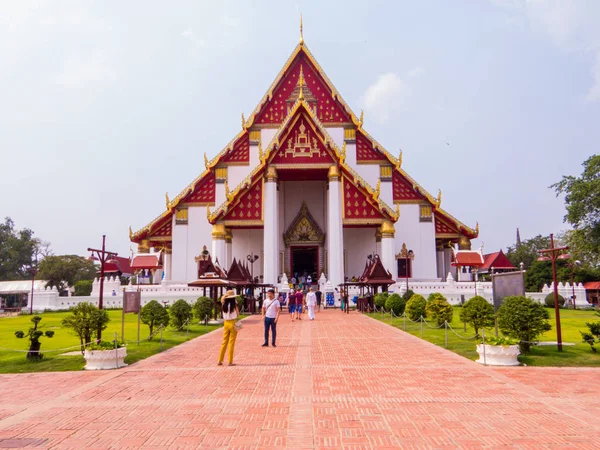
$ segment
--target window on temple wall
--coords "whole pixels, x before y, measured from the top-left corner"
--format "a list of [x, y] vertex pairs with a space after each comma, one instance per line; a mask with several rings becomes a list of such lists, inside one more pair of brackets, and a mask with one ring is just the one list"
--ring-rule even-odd
[[227, 167], [217, 167], [215, 171], [215, 175], [216, 181], [225, 182], [227, 179], [228, 172]]
[[187, 225], [188, 223], [188, 209], [186, 208], [180, 208], [176, 210], [176, 225]]
[[431, 205], [420, 205], [420, 222], [431, 222], [432, 220], [432, 209]]
[[412, 276], [412, 260], [408, 258], [399, 258], [397, 260], [398, 278], [411, 278]]
[[391, 180], [392, 178], [392, 166], [387, 165], [384, 165], [380, 166], [380, 178], [383, 180]]

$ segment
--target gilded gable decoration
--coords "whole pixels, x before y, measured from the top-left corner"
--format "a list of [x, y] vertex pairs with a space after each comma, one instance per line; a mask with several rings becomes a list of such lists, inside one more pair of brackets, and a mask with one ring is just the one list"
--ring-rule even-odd
[[285, 151], [285, 157], [291, 156], [295, 158], [298, 157], [305, 157], [320, 156], [320, 151], [316, 137], [311, 135], [310, 129], [308, 131], [302, 119], [299, 129], [294, 133], [294, 139], [288, 140], [288, 145]]
[[325, 234], [321, 229], [310, 213], [305, 202], [303, 202], [301, 209], [284, 234], [284, 241], [286, 246], [297, 244], [323, 244], [325, 239]]

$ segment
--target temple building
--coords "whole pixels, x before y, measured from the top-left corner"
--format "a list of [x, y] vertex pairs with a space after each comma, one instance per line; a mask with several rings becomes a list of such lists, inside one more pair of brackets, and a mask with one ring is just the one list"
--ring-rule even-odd
[[444, 281], [449, 273], [456, 277], [451, 248], [457, 244], [460, 250], [470, 250], [470, 240], [478, 236], [478, 231], [465, 225], [441, 208], [441, 190], [436, 197], [430, 194], [402, 169], [402, 155], [392, 155], [363, 128], [363, 112], [358, 116], [349, 107], [306, 46], [301, 34], [300, 41], [255, 109], [246, 119], [243, 114], [239, 133], [212, 159], [205, 158], [204, 171], [173, 199], [166, 198], [166, 210], [141, 229], [130, 233], [131, 241], [138, 244], [138, 254], [160, 253], [161, 269], [154, 274], [155, 282], [187, 283], [198, 278], [197, 258], [206, 245], [216, 263], [227, 270], [233, 261], [258, 259], [252, 265], [252, 273], [265, 283], [276, 283], [284, 272], [290, 280], [296, 274], [310, 274], [315, 281], [323, 272], [334, 286], [363, 273], [368, 256], [376, 254], [395, 281]]

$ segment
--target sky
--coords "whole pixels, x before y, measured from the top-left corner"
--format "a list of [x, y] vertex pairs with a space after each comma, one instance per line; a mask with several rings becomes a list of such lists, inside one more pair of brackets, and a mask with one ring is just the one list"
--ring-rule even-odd
[[548, 187], [566, 175], [580, 175], [583, 161], [598, 151], [600, 139], [600, 1], [539, 0], [301, 1], [63, 1], [3, 0], [0, 15], [0, 217], [12, 217], [17, 228], [31, 228], [39, 239], [50, 242], [55, 254], [87, 254], [86, 248], [100, 246], [103, 233], [107, 235], [107, 249], [129, 256], [128, 226], [138, 230], [164, 211], [166, 191], [172, 199], [204, 170], [204, 153], [214, 157], [240, 130], [241, 113], [249, 116], [299, 41], [299, 15], [303, 16], [305, 43], [351, 108], [358, 114], [364, 109], [364, 128], [394, 155], [403, 150], [403, 168], [434, 196], [442, 189], [442, 207], [469, 226], [480, 225], [480, 238], [472, 243], [490, 253], [514, 244], [517, 226], [523, 239], [566, 230], [564, 202]]

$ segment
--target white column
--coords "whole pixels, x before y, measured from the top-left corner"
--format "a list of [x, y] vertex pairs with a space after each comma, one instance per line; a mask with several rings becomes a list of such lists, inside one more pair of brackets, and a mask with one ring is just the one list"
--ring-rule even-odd
[[394, 225], [392, 222], [385, 220], [381, 226], [381, 261], [385, 269], [392, 274], [392, 278], [395, 282], [398, 278], [397, 273], [397, 266], [395, 256], [395, 230]]
[[263, 282], [269, 284], [277, 284], [278, 246], [278, 232], [277, 228], [278, 218], [277, 177], [277, 173], [274, 167], [270, 166], [265, 177], [263, 207], [263, 220], [264, 224], [263, 233], [263, 255], [264, 259], [263, 264], [263, 274], [264, 278]]
[[226, 245], [226, 255], [224, 264], [223, 268], [228, 271], [230, 267], [232, 262], [232, 233], [230, 228], [226, 228], [226, 240], [225, 238]]
[[437, 275], [440, 279], [444, 280], [447, 275], [447, 273], [445, 273], [444, 266], [444, 256], [443, 249], [437, 249], [436, 252]]
[[344, 250], [341, 196], [341, 177], [337, 166], [331, 166], [328, 175], [329, 182], [328, 199], [328, 217], [327, 230], [328, 252], [329, 261], [328, 262], [328, 278], [334, 288], [344, 282], [343, 251]]
[[212, 235], [212, 254], [211, 256], [214, 263], [218, 260], [220, 266], [224, 269], [223, 265], [226, 259], [226, 230], [223, 224], [218, 223], [213, 226]]
[[167, 281], [171, 280], [171, 267], [172, 255], [170, 251], [165, 250], [163, 256], [163, 270], [164, 276], [162, 281]]

